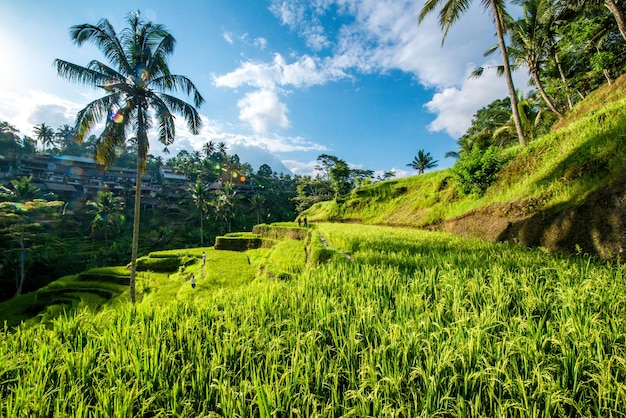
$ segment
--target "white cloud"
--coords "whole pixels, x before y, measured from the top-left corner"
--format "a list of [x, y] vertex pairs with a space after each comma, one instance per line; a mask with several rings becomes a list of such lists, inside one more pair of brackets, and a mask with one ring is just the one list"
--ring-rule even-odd
[[260, 90], [248, 94], [237, 103], [240, 109], [240, 114], [239, 118], [243, 121], [248, 122], [252, 128], [256, 133], [265, 133], [275, 127], [286, 128], [289, 126], [289, 120], [287, 116], [287, 108], [285, 104], [281, 102], [276, 94], [270, 90]]
[[254, 40], [253, 44], [261, 50], [265, 50], [267, 46], [268, 42], [266, 38], [262, 37], [259, 37]]
[[224, 32], [223, 35], [222, 35], [226, 42], [230, 44], [234, 44], [232, 43], [234, 42], [232, 37], [232, 33], [228, 32]]
[[[495, 75], [484, 76], [478, 80], [468, 80], [468, 68], [472, 69], [484, 62], [483, 52], [496, 43], [495, 32], [490, 14], [486, 12], [481, 4], [473, 4], [461, 18], [458, 24], [451, 27], [442, 47], [443, 32], [437, 21], [437, 11], [429, 15], [419, 25], [417, 21], [423, 3], [412, 0], [320, 0], [313, 2], [309, 0], [295, 0], [290, 2], [276, 1], [270, 10], [286, 25], [308, 41], [311, 34], [316, 33], [332, 44], [333, 54], [324, 59], [311, 58], [316, 63], [316, 67], [307, 67], [305, 56], [292, 65], [307, 74], [307, 83], [290, 82], [293, 86], [312, 85], [347, 77], [352, 73], [384, 72], [396, 69], [413, 74], [421, 84], [436, 91], [432, 99], [425, 107], [437, 116], [428, 128], [434, 131], [444, 131], [457, 138], [470, 125], [472, 114], [492, 100], [506, 96], [505, 79], [496, 79]], [[320, 17], [330, 11], [332, 6], [347, 21], [333, 34], [324, 31], [319, 24]], [[282, 71], [282, 77], [273, 79], [277, 82], [288, 82], [287, 71]], [[278, 64], [275, 57], [274, 66]]]
[[[495, 69], [486, 69], [480, 78], [471, 78], [470, 75], [473, 68], [468, 68], [464, 82], [458, 87], [447, 88], [435, 94], [431, 100], [424, 105], [430, 112], [437, 115], [427, 128], [432, 131], [444, 131], [454, 138], [458, 138], [463, 135], [470, 126], [472, 118], [479, 109], [497, 99], [501, 99], [508, 96], [505, 79], [497, 75]], [[516, 88], [523, 91], [529, 89], [523, 82], [524, 75], [519, 72], [513, 80], [517, 79]]]
[[8, 121], [18, 129], [22, 135], [33, 136], [33, 127], [43, 122], [55, 129], [64, 124], [74, 125], [76, 113], [85, 105], [80, 105], [51, 94], [35, 90], [30, 90], [25, 94], [19, 94], [6, 91], [0, 96], [0, 120]]
[[250, 86], [262, 89], [274, 89], [278, 87], [305, 87], [322, 84], [333, 80], [337, 80], [348, 76], [342, 70], [337, 68], [332, 60], [324, 60], [304, 54], [297, 61], [288, 64], [282, 55], [277, 53], [272, 62], [267, 63], [252, 61], [245, 62], [237, 69], [229, 73], [219, 76], [213, 76], [214, 84], [219, 87], [237, 88], [244, 86]]
[[316, 174], [315, 166], [319, 163], [316, 160], [305, 162], [293, 160], [283, 160], [283, 162], [288, 168], [291, 172], [297, 175], [314, 177]]

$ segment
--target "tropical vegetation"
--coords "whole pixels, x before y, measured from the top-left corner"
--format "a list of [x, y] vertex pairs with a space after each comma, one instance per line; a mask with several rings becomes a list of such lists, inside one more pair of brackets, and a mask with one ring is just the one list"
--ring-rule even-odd
[[[131, 300], [135, 301], [135, 274], [139, 235], [141, 185], [142, 173], [145, 168], [149, 147], [148, 134], [153, 125], [152, 118], [156, 119], [158, 139], [166, 148], [173, 143], [175, 138], [174, 113], [182, 115], [193, 135], [199, 133], [202, 123], [195, 106], [199, 106], [204, 100], [194, 85], [187, 77], [171, 74], [167, 59], [173, 52], [175, 41], [173, 36], [161, 25], [143, 21], [137, 11], [128, 15], [127, 20], [128, 27], [118, 35], [108, 20], [103, 19], [95, 25], [89, 24], [75, 25], [71, 31], [72, 40], [79, 46], [87, 42], [93, 42], [110, 61], [110, 65], [94, 60], [84, 67], [56, 58], [55, 65], [60, 76], [72, 81], [103, 89], [106, 95], [90, 103], [77, 114], [75, 128], [77, 141], [82, 142], [88, 133], [104, 118], [105, 128], [95, 145], [95, 158], [107, 167], [111, 165], [116, 154], [117, 148], [128, 140], [134, 141], [137, 149], [137, 174], [135, 184], [136, 189], [133, 218], [133, 235], [131, 261], [130, 292]], [[169, 91], [180, 92], [193, 96], [193, 106], [168, 93]], [[132, 137], [127, 139], [127, 133], [132, 133]]]

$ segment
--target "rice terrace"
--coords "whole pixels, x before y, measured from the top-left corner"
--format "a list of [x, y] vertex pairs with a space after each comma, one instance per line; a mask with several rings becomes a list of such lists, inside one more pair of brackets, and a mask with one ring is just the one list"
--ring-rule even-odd
[[[624, 335], [626, 316], [626, 268], [584, 257], [550, 255], [544, 252], [406, 228], [319, 223], [302, 239], [283, 238], [272, 246], [238, 252], [208, 248], [149, 255], [149, 259], [175, 258], [183, 267], [170, 274], [144, 270], [137, 281], [143, 299], [135, 306], [113, 301], [96, 311], [90, 307], [93, 287], [69, 282], [39, 292], [56, 291], [57, 296], [81, 294], [79, 306], [40, 326], [5, 329], [0, 343], [2, 416], [62, 416], [621, 416], [626, 404], [626, 359]], [[278, 225], [261, 229], [288, 237], [298, 226]], [[194, 292], [186, 278], [191, 272], [202, 278]], [[206, 251], [206, 265], [202, 264], [200, 250]], [[328, 249], [319, 242], [320, 236], [327, 240]], [[352, 262], [339, 253], [350, 253]]]
[[[203, 143], [201, 152], [182, 152], [166, 161], [149, 153], [149, 133], [167, 148], [177, 140], [175, 113], [191, 135], [201, 135], [207, 119], [196, 110], [206, 100], [188, 77], [171, 74], [167, 59], [174, 49], [174, 39], [165, 27], [145, 20], [138, 11], [127, 14], [125, 29], [116, 33], [109, 21], [71, 26], [70, 36], [76, 47], [91, 42], [110, 62], [91, 61], [86, 67], [57, 58], [53, 65], [60, 79], [96, 88], [100, 95], [77, 112], [74, 128], [66, 125], [55, 134], [44, 122], [35, 127], [36, 140], [20, 134], [9, 122], [0, 120], [0, 417], [626, 417], [626, 66], [623, 6], [610, 0], [580, 4], [526, 0], [518, 3], [523, 16], [515, 21], [498, 1], [483, 2], [497, 35], [504, 66], [500, 68], [511, 94], [477, 111], [467, 132], [458, 140], [452, 167], [434, 170], [438, 162], [422, 148], [408, 164], [418, 175], [375, 174], [327, 153], [316, 158], [316, 176], [279, 174], [265, 163], [256, 171], [223, 143]], [[442, 5], [438, 22], [444, 38], [468, 5], [456, 0], [431, 0], [414, 16], [415, 26]], [[525, 68], [534, 90], [526, 94], [513, 88], [511, 70]], [[243, 109], [260, 96], [278, 100], [277, 92], [267, 90], [247, 96], [236, 104]], [[267, 45], [244, 34], [238, 41], [263, 50]], [[223, 33], [224, 43], [235, 45], [234, 33]], [[486, 69], [477, 67], [472, 75], [479, 78]]]

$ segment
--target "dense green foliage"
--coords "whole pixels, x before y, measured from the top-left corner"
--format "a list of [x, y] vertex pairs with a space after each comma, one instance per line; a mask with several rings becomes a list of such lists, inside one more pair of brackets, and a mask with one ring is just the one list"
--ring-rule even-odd
[[[331, 246], [352, 256], [335, 258], [324, 266], [304, 269], [296, 280], [280, 281], [261, 279], [228, 284], [208, 277], [192, 290], [184, 273], [159, 278], [135, 308], [126, 303], [98, 314], [79, 310], [58, 318], [46, 327], [37, 326], [6, 330], [0, 341], [0, 415], [121, 416], [133, 415], [220, 416], [417, 416], [614, 416], [626, 413], [626, 353], [623, 333], [626, 302], [626, 271], [624, 266], [601, 263], [587, 257], [565, 257], [435, 233], [398, 228], [319, 224], [316, 229]], [[246, 253], [207, 251], [207, 273], [237, 262]], [[253, 256], [272, 249], [250, 251], [250, 259], [258, 261], [272, 255]], [[228, 254], [219, 264], [212, 264], [218, 253]], [[199, 261], [188, 269], [201, 276]]]
[[479, 147], [475, 147], [470, 151], [462, 154], [458, 161], [450, 171], [453, 177], [458, 183], [460, 191], [464, 194], [475, 192], [482, 195], [495, 180], [502, 164], [498, 150], [494, 147], [490, 147], [486, 150], [482, 151]]

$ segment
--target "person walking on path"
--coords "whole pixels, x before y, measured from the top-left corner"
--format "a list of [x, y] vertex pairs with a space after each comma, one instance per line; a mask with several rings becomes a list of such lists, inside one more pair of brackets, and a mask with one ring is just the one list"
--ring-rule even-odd
[[195, 276], [196, 275], [192, 274], [190, 280], [191, 281], [191, 285], [192, 289], [195, 289], [196, 285], [196, 281]]

